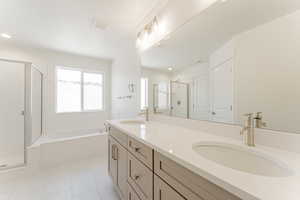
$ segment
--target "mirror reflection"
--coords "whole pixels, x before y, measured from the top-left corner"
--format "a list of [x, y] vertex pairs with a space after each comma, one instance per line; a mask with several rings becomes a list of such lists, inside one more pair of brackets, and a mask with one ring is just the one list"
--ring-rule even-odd
[[296, 133], [300, 133], [300, 93], [297, 89], [300, 85], [300, 61], [299, 57], [300, 47], [300, 4], [293, 0], [279, 1], [275, 0], [261, 1], [249, 1], [242, 3], [238, 0], [230, 0], [223, 3], [214, 4], [149, 49], [141, 52], [142, 72], [142, 77], [148, 80], [148, 99], [147, 106], [154, 112], [179, 117], [242, 125], [246, 120], [245, 114], [252, 113], [257, 127]]

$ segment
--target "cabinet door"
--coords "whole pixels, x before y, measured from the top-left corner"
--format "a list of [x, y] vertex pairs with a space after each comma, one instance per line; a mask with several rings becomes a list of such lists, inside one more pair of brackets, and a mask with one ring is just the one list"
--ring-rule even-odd
[[117, 145], [117, 151], [116, 151], [118, 163], [118, 187], [123, 198], [124, 200], [127, 195], [127, 151], [122, 145], [118, 144]]
[[134, 189], [141, 200], [153, 200], [153, 172], [148, 169], [145, 165], [138, 160], [131, 154], [129, 152], [128, 157], [128, 177], [127, 179], [129, 183], [133, 188]]
[[128, 196], [127, 194], [127, 200], [140, 200], [140, 199], [136, 193], [130, 185], [128, 183], [128, 194], [127, 192]]
[[112, 137], [109, 137], [108, 140], [108, 170], [109, 174], [111, 177], [114, 184], [117, 185], [118, 179], [118, 168], [117, 151], [117, 144]]
[[186, 200], [186, 199], [174, 190], [168, 185], [158, 177], [156, 176], [155, 175], [154, 190], [154, 200]]

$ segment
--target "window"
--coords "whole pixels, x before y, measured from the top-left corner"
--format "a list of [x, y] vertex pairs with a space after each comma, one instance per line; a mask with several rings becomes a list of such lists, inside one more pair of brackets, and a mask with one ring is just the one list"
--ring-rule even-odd
[[95, 72], [91, 72], [80, 70], [73, 69], [69, 68], [58, 67], [56, 71], [57, 83], [57, 104], [56, 108], [57, 113], [72, 112], [98, 111], [103, 110], [104, 106], [103, 97], [104, 99], [103, 90], [103, 86], [104, 78], [103, 73]]
[[98, 73], [88, 73], [84, 72], [83, 75], [83, 109], [86, 110], [103, 110], [103, 75]]
[[141, 78], [141, 109], [144, 109], [148, 107], [148, 79], [146, 78]]

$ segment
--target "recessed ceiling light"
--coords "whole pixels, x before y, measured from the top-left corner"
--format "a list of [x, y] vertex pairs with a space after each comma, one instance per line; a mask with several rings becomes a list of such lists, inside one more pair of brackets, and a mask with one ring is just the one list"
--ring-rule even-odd
[[223, 3], [228, 1], [226, 0], [221, 0], [222, 3], [223, 1]]
[[174, 69], [171, 67], [169, 67], [168, 70], [171, 71]]
[[2, 32], [1, 37], [8, 39], [12, 38], [11, 37], [11, 36], [5, 33], [3, 33]]

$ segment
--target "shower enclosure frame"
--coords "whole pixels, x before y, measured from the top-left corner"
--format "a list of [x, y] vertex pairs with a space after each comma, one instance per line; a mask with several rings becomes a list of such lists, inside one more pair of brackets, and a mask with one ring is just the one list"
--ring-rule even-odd
[[187, 95], [186, 93], [187, 97], [187, 119], [191, 118], [190, 117], [189, 114], [190, 116], [189, 110], [190, 104], [189, 106], [190, 102], [189, 98], [190, 88], [189, 83], [186, 83], [178, 81], [170, 81], [169, 86], [169, 115], [172, 116], [173, 116], [173, 112], [172, 97], [172, 84], [182, 84], [186, 86], [187, 88]]
[[31, 137], [32, 131], [32, 69], [36, 70], [40, 73], [41, 77], [41, 130], [40, 135], [39, 137], [43, 135], [43, 98], [44, 88], [43, 90], [44, 84], [44, 77], [43, 73], [30, 62], [15, 60], [6, 59], [0, 58], [0, 61], [11, 63], [16, 63], [23, 64], [24, 66], [24, 110], [20, 112], [22, 113], [20, 114], [24, 116], [24, 152], [23, 156], [24, 160], [23, 163], [0, 168], [0, 172], [13, 169], [27, 166], [28, 162], [27, 147], [31, 145], [32, 143]]
[[152, 90], [153, 94], [152, 97], [153, 95], [153, 113], [156, 114], [157, 113], [156, 102], [156, 87], [158, 87], [158, 84], [153, 84], [153, 92]]

